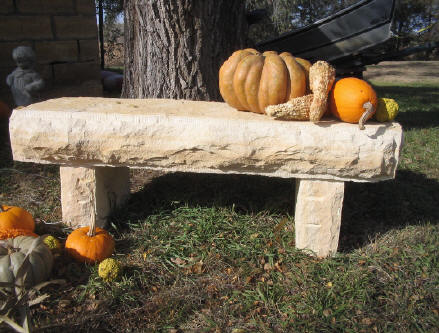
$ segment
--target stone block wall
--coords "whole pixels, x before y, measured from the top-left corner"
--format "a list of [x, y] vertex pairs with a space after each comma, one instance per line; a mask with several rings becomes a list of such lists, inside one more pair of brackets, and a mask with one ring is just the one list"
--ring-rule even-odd
[[32, 46], [37, 57], [36, 69], [45, 80], [46, 87], [39, 98], [43, 99], [65, 96], [102, 96], [102, 86], [100, 80], [100, 69], [98, 55], [98, 36], [94, 0], [0, 0], [0, 99], [13, 106], [12, 98], [9, 88], [6, 84], [6, 76], [13, 71], [16, 66], [12, 58], [12, 50], [16, 47], [22, 45]]

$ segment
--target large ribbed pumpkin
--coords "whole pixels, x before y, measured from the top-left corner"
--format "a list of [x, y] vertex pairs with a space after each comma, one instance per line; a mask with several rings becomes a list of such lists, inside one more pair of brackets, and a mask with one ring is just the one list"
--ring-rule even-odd
[[221, 67], [219, 73], [219, 86], [220, 92], [224, 100], [231, 106], [242, 111], [249, 111], [257, 113], [265, 113], [265, 107], [269, 105], [274, 105], [287, 102], [289, 99], [299, 97], [304, 95], [306, 91], [306, 69], [300, 64], [296, 60], [291, 54], [286, 52], [279, 54], [274, 51], [268, 51], [261, 54], [253, 48], [235, 51]]
[[332, 114], [344, 122], [354, 123], [358, 123], [363, 114], [367, 109], [367, 103], [370, 102], [373, 107], [373, 111], [367, 116], [365, 120], [369, 119], [373, 114], [375, 112], [377, 104], [377, 95], [373, 88], [364, 80], [353, 77], [348, 77], [340, 80], [335, 83], [329, 97], [329, 107]]

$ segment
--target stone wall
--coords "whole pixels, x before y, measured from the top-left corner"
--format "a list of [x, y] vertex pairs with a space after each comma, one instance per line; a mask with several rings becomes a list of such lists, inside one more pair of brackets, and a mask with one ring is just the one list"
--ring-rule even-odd
[[16, 67], [12, 57], [12, 50], [19, 45], [31, 46], [36, 53], [37, 59], [36, 69], [46, 81], [46, 87], [41, 94], [41, 99], [65, 96], [102, 96], [102, 90], [98, 53], [98, 39], [94, 0], [0, 0], [0, 99], [5, 101], [12, 106], [12, 98], [9, 88], [6, 84], [6, 77]]

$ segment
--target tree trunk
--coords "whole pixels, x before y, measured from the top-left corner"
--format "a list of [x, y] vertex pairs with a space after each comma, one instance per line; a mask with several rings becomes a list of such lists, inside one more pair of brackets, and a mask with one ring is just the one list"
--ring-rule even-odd
[[104, 36], [103, 29], [104, 31], [103, 16], [103, 5], [102, 0], [98, 0], [98, 8], [99, 28], [99, 35], [100, 53], [101, 69], [105, 69], [105, 53], [104, 40]]
[[245, 19], [245, 1], [239, 0], [217, 0], [213, 1], [199, 0], [125, 0], [124, 8], [125, 14], [125, 60], [124, 81], [122, 96], [126, 98], [164, 98], [202, 100], [208, 101], [221, 99], [218, 86], [218, 72], [221, 65], [234, 51], [243, 47], [247, 37], [247, 23]]

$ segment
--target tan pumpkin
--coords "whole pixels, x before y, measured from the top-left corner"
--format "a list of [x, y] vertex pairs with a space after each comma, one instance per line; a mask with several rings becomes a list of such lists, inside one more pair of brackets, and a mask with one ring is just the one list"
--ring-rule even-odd
[[295, 60], [304, 68], [306, 80], [306, 94], [310, 94], [311, 93], [309, 76], [309, 72], [312, 65], [308, 60], [302, 58], [296, 57]]
[[306, 71], [303, 66], [299, 64], [291, 54], [286, 52], [279, 54], [274, 51], [268, 51], [261, 54], [253, 48], [235, 51], [221, 67], [219, 73], [219, 88], [222, 96], [226, 103], [235, 108], [242, 111], [249, 111], [264, 114], [266, 106], [284, 103], [290, 99], [302, 96], [306, 93]]

